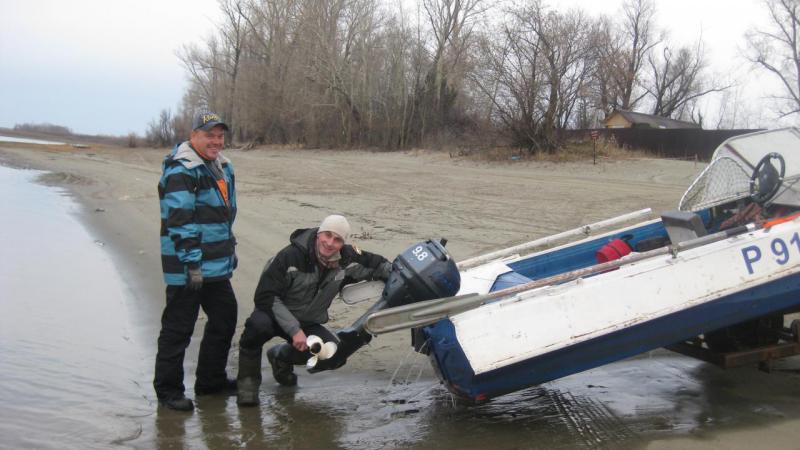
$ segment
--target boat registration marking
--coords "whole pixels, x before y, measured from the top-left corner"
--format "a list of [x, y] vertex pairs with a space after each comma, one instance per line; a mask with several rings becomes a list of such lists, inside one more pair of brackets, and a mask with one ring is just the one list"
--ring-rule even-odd
[[[781, 238], [776, 238], [771, 241], [768, 246], [768, 252], [775, 256], [775, 261], [780, 265], [784, 265], [789, 262], [792, 256], [791, 248], [796, 249], [798, 254], [794, 257], [800, 256], [800, 234], [795, 232], [788, 244]], [[763, 251], [761, 247], [757, 245], [751, 245], [741, 249], [741, 251], [745, 265], [749, 274], [753, 274], [755, 264], [762, 260], [762, 255], [767, 252]]]

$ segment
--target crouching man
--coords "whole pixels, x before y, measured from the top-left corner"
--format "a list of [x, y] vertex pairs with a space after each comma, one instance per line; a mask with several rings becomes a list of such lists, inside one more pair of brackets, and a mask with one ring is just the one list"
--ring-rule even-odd
[[303, 364], [311, 357], [306, 341], [308, 336], [315, 335], [327, 342], [337, 342], [336, 335], [321, 325], [328, 321], [328, 307], [344, 285], [364, 280], [386, 279], [391, 271], [391, 263], [379, 255], [366, 252], [345, 243], [350, 231], [349, 223], [342, 215], [330, 215], [323, 220], [318, 228], [298, 229], [291, 234], [289, 245], [268, 261], [261, 275], [254, 297], [255, 309], [246, 322], [240, 341], [237, 403], [241, 406], [253, 406], [259, 403], [258, 394], [261, 381], [262, 345], [277, 335], [287, 341], [268, 349], [267, 354], [275, 380], [283, 386], [293, 386], [298, 381], [292, 366]]

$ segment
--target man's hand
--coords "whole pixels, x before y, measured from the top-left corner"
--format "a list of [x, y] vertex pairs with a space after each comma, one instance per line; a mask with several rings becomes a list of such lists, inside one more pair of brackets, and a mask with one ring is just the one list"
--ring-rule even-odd
[[188, 289], [196, 291], [201, 289], [203, 284], [203, 280], [202, 271], [200, 267], [188, 268], [188, 280], [187, 285]]
[[393, 267], [391, 262], [385, 261], [379, 267], [374, 270], [373, 277], [374, 279], [378, 279], [383, 281], [387, 281], [391, 272]]
[[307, 350], [308, 348], [306, 344], [307, 337], [302, 329], [295, 333], [292, 337], [292, 344], [295, 349], [302, 352]]

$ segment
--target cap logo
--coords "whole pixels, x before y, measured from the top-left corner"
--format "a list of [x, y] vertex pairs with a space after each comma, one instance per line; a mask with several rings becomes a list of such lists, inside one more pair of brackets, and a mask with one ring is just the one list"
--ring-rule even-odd
[[218, 115], [214, 114], [205, 114], [201, 116], [201, 118], [203, 125], [204, 125], [211, 121], [216, 121], [220, 122], [221, 121]]

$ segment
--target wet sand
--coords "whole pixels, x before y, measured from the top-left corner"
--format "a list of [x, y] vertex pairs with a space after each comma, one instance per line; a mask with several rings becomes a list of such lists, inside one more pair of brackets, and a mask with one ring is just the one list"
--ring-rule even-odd
[[[143, 433], [124, 444], [139, 448], [202, 442], [239, 446], [243, 440], [302, 448], [321, 445], [346, 448], [407, 447], [429, 448], [457, 442], [475, 448], [498, 442], [506, 447], [559, 448], [587, 447], [745, 448], [744, 443], [769, 442], [771, 447], [793, 447], [800, 410], [793, 405], [799, 379], [792, 368], [767, 376], [748, 369], [724, 372], [692, 360], [660, 351], [497, 399], [480, 407], [454, 407], [448, 394], [439, 387], [425, 360], [414, 356], [401, 369], [399, 385], [388, 384], [399, 362], [408, 355], [409, 340], [406, 332], [379, 336], [336, 373], [312, 376], [300, 371], [300, 388], [288, 392], [277, 388], [266, 370], [261, 413], [238, 411], [232, 399], [202, 399], [194, 417], [158, 413], [155, 424], [143, 426]], [[289, 233], [296, 228], [314, 226], [328, 213], [344, 213], [351, 221], [356, 245], [390, 258], [421, 239], [444, 237], [457, 260], [647, 207], [657, 211], [675, 208], [680, 196], [703, 165], [684, 161], [632, 160], [577, 163], [478, 163], [429, 152], [379, 153], [356, 151], [270, 149], [227, 152], [236, 169], [240, 211], [235, 224], [240, 265], [232, 281], [239, 300], [239, 330], [252, 309], [252, 293], [265, 260], [287, 244]], [[164, 149], [49, 148], [1, 143], [0, 163], [51, 171], [42, 181], [67, 188], [83, 206], [85, 223], [110, 252], [130, 294], [132, 336], [148, 358], [153, 358], [163, 298], [158, 242], [158, 205], [156, 189]], [[331, 328], [349, 325], [368, 305], [347, 306], [337, 301], [331, 311]], [[186, 360], [187, 386], [192, 386], [197, 338], [193, 342]], [[143, 379], [141, 393], [149, 408], [156, 407], [149, 379]], [[232, 376], [236, 370], [236, 342], [228, 367]], [[201, 317], [194, 336], [199, 336], [203, 322]]]

